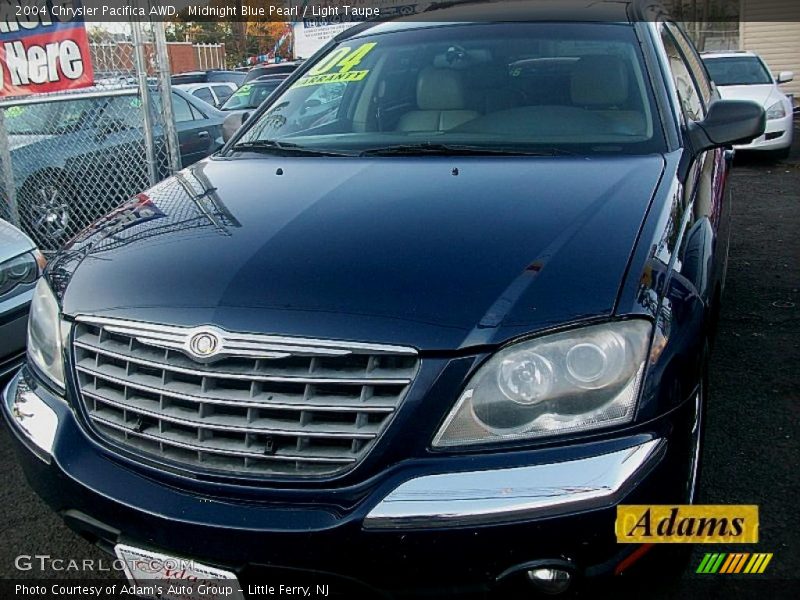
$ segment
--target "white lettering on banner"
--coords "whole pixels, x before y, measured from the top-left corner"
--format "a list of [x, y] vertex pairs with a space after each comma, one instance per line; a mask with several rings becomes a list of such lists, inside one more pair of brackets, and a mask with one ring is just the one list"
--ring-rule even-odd
[[[4, 44], [6, 59], [6, 65], [13, 85], [18, 86], [32, 83], [37, 84], [59, 81], [61, 74], [68, 79], [73, 80], [79, 79], [84, 73], [84, 60], [81, 54], [79, 46], [72, 40], [65, 40], [58, 42], [52, 42], [42, 46], [33, 44], [26, 49], [22, 41], [7, 42]], [[0, 85], [3, 78], [0, 74]]]
[[45, 26], [52, 25], [52, 21], [46, 4], [46, 0], [3, 0], [0, 4], [0, 33], [18, 32], [21, 28], [28, 30], [34, 29], [40, 26]]

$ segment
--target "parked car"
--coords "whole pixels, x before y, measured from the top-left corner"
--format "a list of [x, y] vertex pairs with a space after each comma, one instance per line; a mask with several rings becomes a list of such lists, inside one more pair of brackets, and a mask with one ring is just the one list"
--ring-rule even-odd
[[34, 288], [45, 264], [44, 258], [29, 237], [5, 220], [0, 219], [0, 385], [5, 384], [10, 374], [24, 363], [28, 314]]
[[[30, 484], [72, 528], [114, 552], [142, 578], [141, 565], [176, 557], [193, 560], [184, 575], [242, 586], [294, 577], [306, 582], [327, 578], [342, 597], [376, 597], [376, 590], [424, 590], [429, 597], [487, 589], [562, 592], [582, 581], [629, 572], [646, 553], [637, 545], [615, 543], [615, 507], [619, 504], [684, 504], [693, 502], [708, 392], [707, 367], [723, 286], [730, 227], [729, 148], [763, 134], [765, 110], [753, 102], [719, 99], [693, 46], [680, 28], [642, 2], [593, 3], [577, 15], [572, 7], [541, 13], [529, 3], [478, 3], [441, 8], [428, 22], [405, 20], [357, 25], [293, 75], [292, 84], [261, 106], [224, 150], [143, 194], [147, 214], [90, 229], [49, 266], [35, 293], [28, 366], [10, 384], [2, 405]], [[509, 68], [533, 56], [557, 59], [539, 68]], [[36, 416], [19, 419], [15, 406], [36, 406]], [[205, 216], [188, 221], [183, 207], [201, 207]], [[312, 96], [325, 108], [307, 116]]]
[[282, 75], [264, 76], [245, 84], [236, 91], [220, 108], [225, 115], [222, 127], [224, 141], [231, 138], [253, 110], [257, 108], [270, 96], [289, 75], [283, 73]]
[[305, 61], [299, 60], [286, 62], [270, 64], [265, 64], [252, 67], [247, 73], [243, 83], [247, 83], [259, 78], [266, 76], [283, 75], [288, 75], [294, 72]]
[[[147, 171], [142, 165], [145, 160], [140, 99], [135, 88], [109, 90], [97, 89], [82, 93], [70, 93], [0, 102], [0, 110], [4, 108], [22, 226], [42, 248], [50, 248], [55, 240], [65, 240], [116, 205], [149, 186]], [[173, 106], [183, 166], [188, 166], [216, 150], [221, 144], [222, 113], [180, 89], [172, 89]], [[165, 151], [160, 153], [162, 173], [167, 174]], [[153, 133], [163, 142], [163, 134], [160, 129]]]
[[179, 84], [173, 87], [180, 89], [191, 95], [216, 108], [220, 108], [234, 93], [237, 89], [237, 85], [229, 82], [221, 82], [217, 83]]
[[173, 85], [183, 84], [204, 83], [212, 83], [229, 82], [234, 84], [238, 87], [244, 83], [246, 74], [240, 71], [215, 69], [217, 70], [192, 71], [178, 74], [171, 76], [171, 81]]
[[703, 60], [722, 97], [727, 99], [752, 100], [763, 106], [767, 115], [767, 124], [765, 133], [750, 143], [736, 146], [739, 150], [769, 152], [779, 159], [788, 158], [793, 141], [793, 106], [790, 98], [778, 87], [793, 80], [795, 75], [789, 71], [784, 71], [774, 76], [761, 57], [752, 52], [703, 53]]

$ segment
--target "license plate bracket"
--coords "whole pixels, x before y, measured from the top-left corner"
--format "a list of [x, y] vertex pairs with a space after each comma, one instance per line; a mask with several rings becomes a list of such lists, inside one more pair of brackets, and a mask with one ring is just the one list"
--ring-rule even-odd
[[116, 555], [121, 562], [129, 583], [136, 588], [138, 596], [155, 600], [244, 600], [243, 593], [235, 573], [187, 559], [117, 543], [114, 549]]

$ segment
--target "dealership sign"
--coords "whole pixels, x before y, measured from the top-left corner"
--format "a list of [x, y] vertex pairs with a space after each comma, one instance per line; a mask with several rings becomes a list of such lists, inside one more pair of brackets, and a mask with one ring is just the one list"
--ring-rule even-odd
[[[49, 92], [93, 86], [93, 72], [87, 36], [82, 19], [65, 16], [60, 21], [44, 2], [17, 3], [2, 1], [0, 20], [0, 97]], [[74, 4], [62, 0], [61, 4]], [[42, 9], [35, 8], [40, 4]]]

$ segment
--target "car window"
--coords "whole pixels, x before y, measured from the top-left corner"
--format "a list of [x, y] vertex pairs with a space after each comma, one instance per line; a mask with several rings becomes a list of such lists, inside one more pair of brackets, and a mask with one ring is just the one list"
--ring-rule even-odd
[[213, 92], [217, 97], [220, 104], [224, 103], [233, 94], [233, 90], [227, 86], [217, 85], [213, 87]]
[[127, 129], [137, 128], [142, 126], [141, 102], [140, 97], [128, 95], [109, 98], [107, 103], [102, 112], [101, 119], [105, 121], [113, 121], [120, 130]]
[[9, 134], [34, 134], [53, 135], [78, 130], [91, 118], [101, 101], [97, 99], [83, 99], [55, 102], [48, 102], [37, 104], [24, 104], [10, 107], [5, 110], [5, 124]]
[[224, 110], [239, 110], [252, 108], [256, 108], [282, 83], [282, 79], [265, 82], [258, 82], [246, 84], [237, 89], [221, 108]]
[[711, 101], [713, 96], [713, 89], [705, 67], [699, 55], [694, 47], [681, 29], [672, 23], [668, 23], [667, 26], [678, 46], [690, 70], [705, 106], [707, 107]]
[[192, 113], [194, 120], [203, 120], [209, 117], [200, 109], [196, 106], [190, 102], [190, 109]]
[[634, 27], [622, 24], [548, 23], [497, 23], [493, 24], [461, 24], [364, 36], [340, 42], [319, 58], [260, 117], [249, 124], [240, 141], [285, 140], [298, 145], [353, 152], [387, 145], [433, 143], [508, 149], [556, 148], [583, 153], [647, 153], [663, 147], [663, 134], [654, 115], [655, 109]]
[[759, 59], [754, 56], [743, 56], [741, 57], [721, 57], [705, 58], [705, 63], [712, 78], [717, 85], [721, 86], [744, 85], [767, 85], [773, 83], [772, 76]]
[[192, 95], [200, 99], [209, 104], [214, 105], [215, 101], [210, 89], [205, 87], [203, 88], [199, 88], [193, 91]]
[[678, 95], [682, 111], [686, 119], [697, 122], [704, 118], [704, 108], [700, 94], [692, 76], [689, 68], [673, 36], [666, 28], [662, 28], [662, 41], [669, 62], [669, 66]]
[[172, 93], [172, 97], [173, 111], [175, 122], [178, 123], [190, 121], [194, 120], [192, 109], [188, 101], [177, 94]]

